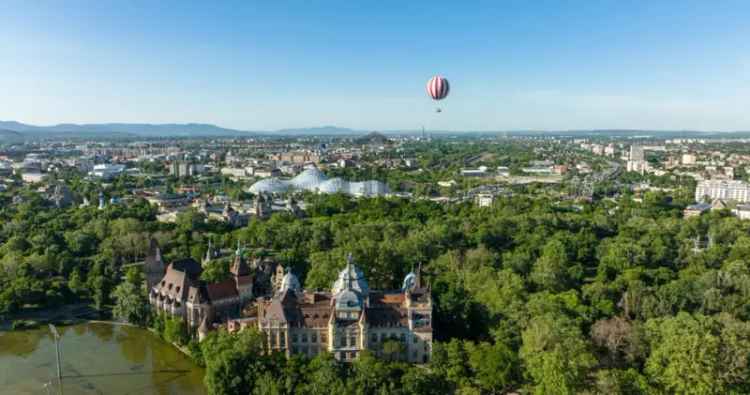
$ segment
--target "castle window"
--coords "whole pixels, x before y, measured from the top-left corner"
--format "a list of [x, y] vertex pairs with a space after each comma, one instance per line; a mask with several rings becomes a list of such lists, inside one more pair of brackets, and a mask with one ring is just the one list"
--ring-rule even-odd
[[302, 343], [307, 343], [308, 337], [307, 338], [307, 333], [303, 333], [301, 336]]
[[405, 344], [406, 342], [406, 338], [404, 333], [401, 333], [400, 336], [400, 341]]
[[317, 332], [316, 334], [315, 332], [311, 334], [311, 343], [316, 343], [317, 341]]
[[373, 333], [371, 336], [371, 343], [377, 343], [378, 339], [378, 337], [376, 333]]
[[413, 343], [416, 344], [418, 343], [419, 339], [416, 335], [414, 336], [413, 337]]
[[280, 346], [283, 348], [286, 342], [286, 334], [285, 332], [281, 332], [279, 333], [280, 341]]
[[339, 347], [346, 347], [346, 337], [342, 335], [339, 339]]
[[351, 335], [349, 339], [349, 346], [351, 347], [355, 347], [356, 345], [356, 337], [355, 335]]
[[327, 343], [327, 335], [324, 331], [322, 334], [321, 332], [321, 343]]
[[181, 287], [179, 286], [176, 287], [176, 292], [180, 292]]

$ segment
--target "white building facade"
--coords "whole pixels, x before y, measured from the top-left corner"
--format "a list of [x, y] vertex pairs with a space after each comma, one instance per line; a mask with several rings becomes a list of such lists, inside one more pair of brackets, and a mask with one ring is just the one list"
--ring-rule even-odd
[[696, 187], [695, 198], [696, 201], [702, 201], [704, 197], [708, 197], [711, 200], [717, 199], [730, 200], [742, 203], [746, 202], [750, 202], [750, 184], [737, 180], [705, 180], [698, 182]]

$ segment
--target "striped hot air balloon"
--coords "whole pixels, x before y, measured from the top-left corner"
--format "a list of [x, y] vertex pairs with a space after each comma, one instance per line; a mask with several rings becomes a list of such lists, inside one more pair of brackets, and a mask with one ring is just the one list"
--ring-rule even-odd
[[428, 81], [426, 86], [427, 92], [430, 97], [435, 100], [440, 100], [444, 99], [449, 94], [450, 88], [448, 80], [443, 77], [438, 75], [433, 77]]

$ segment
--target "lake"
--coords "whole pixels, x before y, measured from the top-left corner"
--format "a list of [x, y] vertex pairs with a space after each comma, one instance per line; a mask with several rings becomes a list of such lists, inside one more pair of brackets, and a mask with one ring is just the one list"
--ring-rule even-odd
[[[134, 327], [99, 323], [89, 323], [57, 328], [61, 336], [62, 381], [64, 394], [206, 394], [202, 381], [204, 372], [185, 355], [146, 330]], [[0, 394], [56, 394], [58, 390], [54, 339], [46, 326], [40, 329], [4, 332], [0, 332]]]

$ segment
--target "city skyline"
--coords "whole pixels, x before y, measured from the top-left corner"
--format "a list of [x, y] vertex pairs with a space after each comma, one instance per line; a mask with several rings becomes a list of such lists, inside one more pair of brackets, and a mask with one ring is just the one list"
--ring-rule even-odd
[[[281, 5], [228, 3], [210, 6], [177, 4], [71, 2], [63, 9], [50, 3], [11, 2], [0, 25], [0, 42], [6, 58], [0, 65], [0, 84], [9, 94], [0, 99], [0, 119], [39, 125], [63, 123], [209, 123], [240, 130], [264, 130], [331, 125], [363, 130], [509, 130], [624, 129], [729, 131], [750, 129], [744, 113], [750, 94], [750, 55], [743, 40], [750, 32], [744, 21], [750, 6], [741, 2], [723, 2], [719, 5], [699, 2], [607, 3], [575, 7], [549, 3], [480, 3], [454, 5], [435, 3], [387, 3], [381, 7], [330, 2], [326, 8], [300, 3]], [[451, 95], [441, 103], [442, 114], [434, 114], [435, 104], [426, 95], [424, 84], [434, 74], [442, 74], [451, 81]]]

